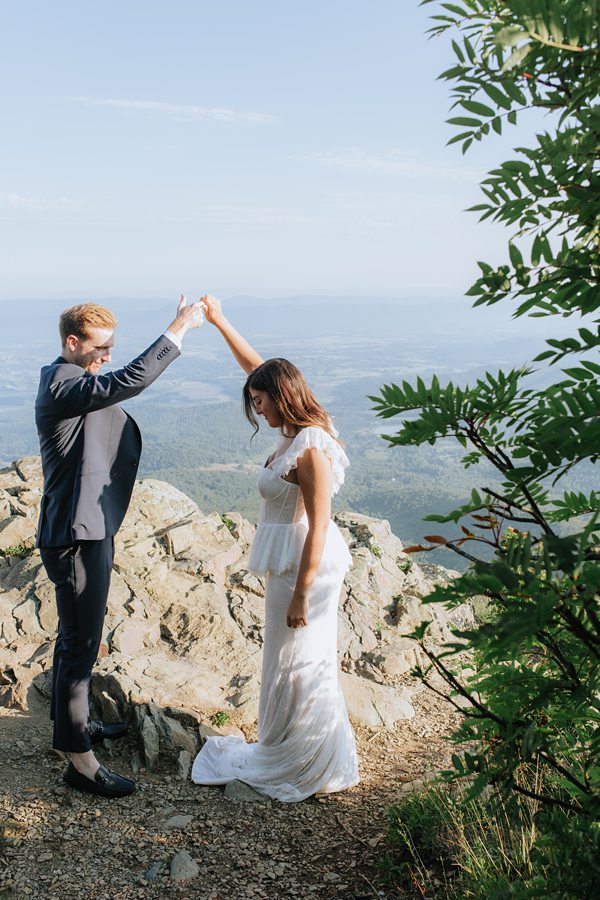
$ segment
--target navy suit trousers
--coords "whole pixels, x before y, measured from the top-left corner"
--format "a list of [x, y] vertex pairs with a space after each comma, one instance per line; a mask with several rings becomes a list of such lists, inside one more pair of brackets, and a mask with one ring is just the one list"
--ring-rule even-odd
[[41, 557], [48, 576], [55, 586], [59, 622], [54, 654], [51, 716], [54, 722], [53, 748], [66, 752], [84, 753], [92, 748], [89, 731], [89, 690], [92, 668], [97, 658], [100, 645], [109, 589], [114, 553], [114, 538], [108, 537], [98, 541], [80, 541], [70, 546], [41, 548]]

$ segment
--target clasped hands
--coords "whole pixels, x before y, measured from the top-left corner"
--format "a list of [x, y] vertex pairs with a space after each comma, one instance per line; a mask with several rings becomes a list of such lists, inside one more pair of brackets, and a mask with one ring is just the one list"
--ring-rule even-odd
[[197, 327], [203, 324], [204, 318], [213, 325], [222, 314], [222, 310], [221, 301], [212, 295], [208, 294], [203, 295], [199, 300], [187, 307], [187, 300], [185, 294], [181, 294], [181, 296], [178, 308], [178, 312], [189, 310], [194, 310], [193, 317]]
[[171, 324], [168, 329], [181, 337], [187, 330], [202, 326], [205, 320], [212, 324], [216, 324], [218, 319], [222, 316], [221, 302], [210, 294], [204, 295], [201, 299], [188, 305], [186, 295], [181, 293], [175, 320]]

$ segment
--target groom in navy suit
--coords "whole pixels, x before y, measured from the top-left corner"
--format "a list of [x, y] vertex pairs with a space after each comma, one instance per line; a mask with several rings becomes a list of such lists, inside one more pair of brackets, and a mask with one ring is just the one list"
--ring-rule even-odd
[[151, 346], [123, 368], [100, 376], [100, 368], [111, 360], [116, 320], [111, 311], [95, 304], [81, 304], [66, 310], [60, 317], [61, 356], [42, 369], [35, 410], [44, 479], [37, 541], [46, 573], [55, 586], [59, 626], [54, 655], [51, 715], [54, 722], [54, 748], [72, 754], [63, 780], [80, 790], [115, 798], [129, 794], [136, 788], [134, 782], [100, 765], [91, 746], [104, 738], [114, 739], [126, 733], [126, 724], [89, 721], [88, 693], [92, 669], [99, 650], [114, 554], [114, 537], [127, 511], [141, 454], [141, 435], [135, 422], [118, 404], [149, 387], [179, 355], [184, 334], [203, 322], [200, 304], [187, 305], [182, 295], [175, 319]]

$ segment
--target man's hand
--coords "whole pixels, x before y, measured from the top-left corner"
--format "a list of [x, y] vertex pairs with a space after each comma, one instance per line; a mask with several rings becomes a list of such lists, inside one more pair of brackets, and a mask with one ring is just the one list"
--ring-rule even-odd
[[177, 316], [169, 326], [167, 330], [171, 331], [180, 338], [190, 329], [199, 327], [204, 323], [203, 309], [200, 301], [194, 303], [188, 306], [186, 298], [182, 293], [177, 309]]
[[217, 326], [224, 320], [222, 309], [221, 301], [212, 295], [207, 294], [200, 298], [199, 302], [204, 312], [207, 321], [211, 324]]

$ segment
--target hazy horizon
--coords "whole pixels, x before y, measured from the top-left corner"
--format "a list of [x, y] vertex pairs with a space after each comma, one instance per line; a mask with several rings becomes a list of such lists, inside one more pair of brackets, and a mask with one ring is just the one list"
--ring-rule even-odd
[[[465, 472], [459, 461], [464, 451], [449, 440], [417, 448], [390, 448], [380, 435], [398, 430], [401, 420], [381, 420], [374, 414], [371, 397], [386, 383], [433, 377], [465, 385], [491, 369], [521, 367], [544, 348], [544, 337], [574, 326], [568, 320], [540, 319], [512, 320], [507, 306], [472, 309], [469, 299], [384, 301], [314, 298], [237, 298], [225, 303], [233, 322], [264, 356], [285, 356], [300, 366], [316, 394], [335, 419], [351, 460], [347, 481], [335, 506], [389, 520], [395, 533], [405, 542], [419, 541], [428, 528], [421, 518], [431, 512], [446, 512], [466, 501], [473, 486], [494, 485], [495, 472], [484, 465]], [[255, 521], [259, 505], [255, 483], [256, 471], [274, 446], [276, 435], [264, 427], [254, 441], [250, 440], [252, 430], [241, 414], [240, 394], [244, 378], [215, 328], [207, 325], [186, 335], [182, 356], [146, 391], [124, 405], [141, 426], [144, 444], [139, 477], [156, 477], [174, 484], [194, 499], [205, 512], [237, 510]], [[59, 355], [57, 323], [62, 304], [56, 300], [16, 304], [12, 315], [5, 318], [5, 347], [0, 364], [0, 464], [5, 465], [22, 456], [39, 453], [33, 411], [40, 367]], [[152, 341], [173, 318], [176, 302], [118, 300], [111, 304], [119, 319], [111, 368], [125, 364]], [[543, 386], [550, 374], [544, 368], [529, 377], [529, 386]], [[455, 566], [456, 561], [439, 552], [434, 559]], [[586, 486], [583, 469], [572, 487]]]

